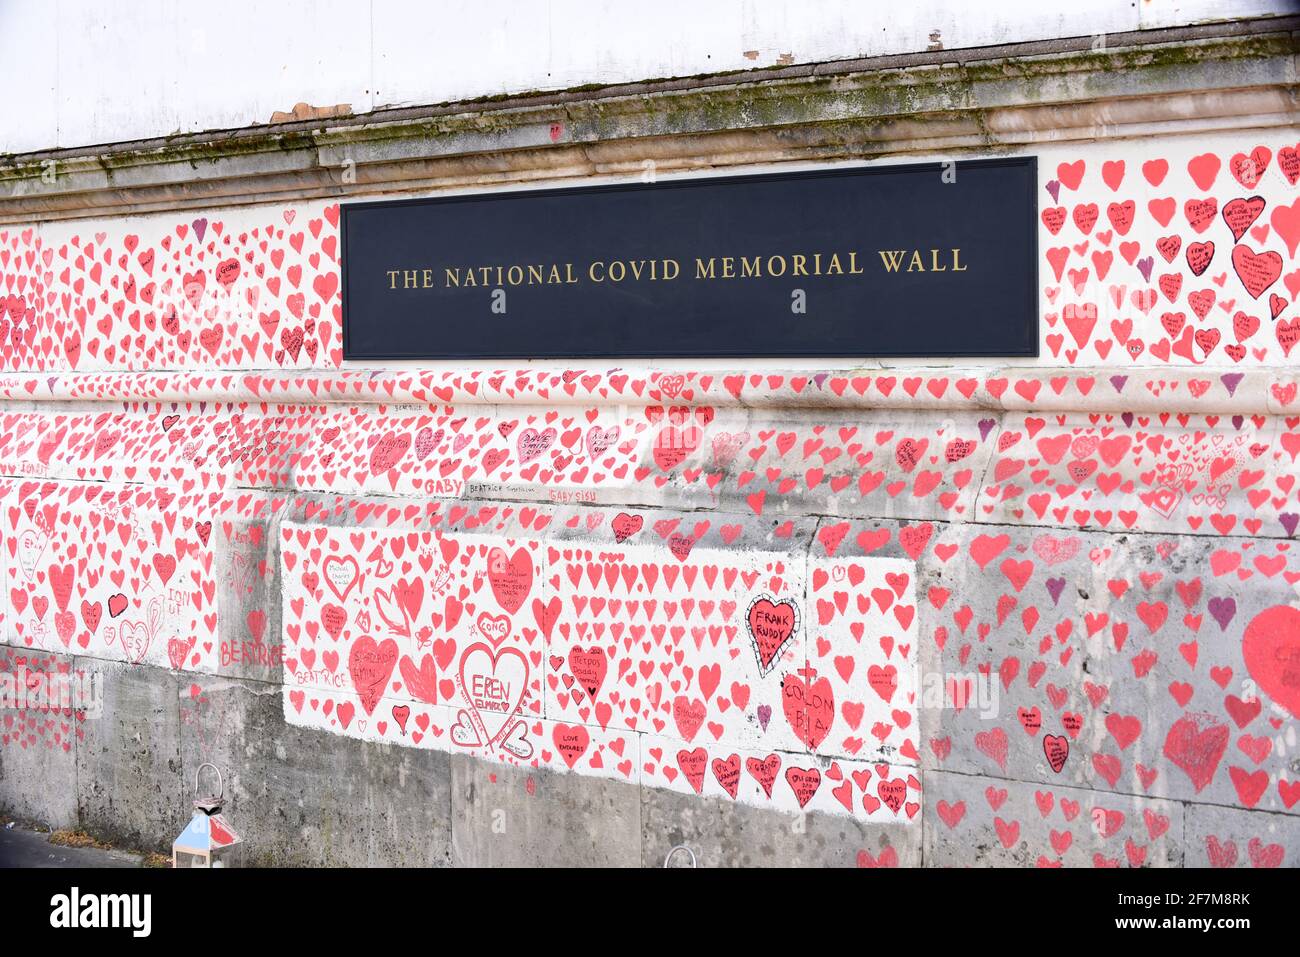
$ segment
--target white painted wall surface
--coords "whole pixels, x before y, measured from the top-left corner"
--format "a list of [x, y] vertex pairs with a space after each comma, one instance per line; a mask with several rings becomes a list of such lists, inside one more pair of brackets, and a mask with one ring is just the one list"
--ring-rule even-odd
[[316, 106], [348, 104], [355, 113], [392, 105], [426, 104], [500, 94], [649, 79], [925, 50], [940, 41], [945, 49], [1163, 27], [1204, 21], [1294, 12], [1297, 0], [1000, 0], [984, 3], [943, 0], [661, 0], [652, 4], [613, 0], [434, 0], [224, 0], [0, 0], [0, 153], [80, 146], [261, 123], [301, 101]]

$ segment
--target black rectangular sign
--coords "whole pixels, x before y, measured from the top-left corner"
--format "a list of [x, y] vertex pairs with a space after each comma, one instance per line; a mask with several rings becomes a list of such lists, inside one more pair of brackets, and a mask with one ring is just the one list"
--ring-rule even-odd
[[723, 357], [905, 357], [1032, 356], [1037, 354], [1036, 162], [1033, 157], [690, 179], [342, 205], [344, 358]]

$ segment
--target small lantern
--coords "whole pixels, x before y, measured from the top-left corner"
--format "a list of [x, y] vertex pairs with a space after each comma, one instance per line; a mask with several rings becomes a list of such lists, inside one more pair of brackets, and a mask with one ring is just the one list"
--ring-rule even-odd
[[[204, 763], [196, 772], [194, 811], [191, 821], [173, 844], [173, 868], [221, 868], [242, 866], [243, 842], [221, 813], [224, 796], [224, 783], [219, 770], [212, 764]], [[217, 776], [218, 788], [216, 795], [199, 796], [199, 778], [204, 767], [211, 767]]]

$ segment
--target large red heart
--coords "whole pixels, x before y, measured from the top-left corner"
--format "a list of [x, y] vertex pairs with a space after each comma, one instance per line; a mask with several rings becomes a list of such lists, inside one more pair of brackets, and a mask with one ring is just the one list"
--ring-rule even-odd
[[1222, 211], [1222, 216], [1232, 233], [1235, 241], [1239, 242], [1250, 227], [1258, 218], [1266, 206], [1265, 200], [1257, 195], [1247, 198], [1236, 198], [1225, 204]]
[[615, 542], [621, 543], [641, 529], [644, 521], [641, 515], [630, 515], [626, 513], [619, 513], [611, 522], [612, 527], [615, 534]]
[[520, 651], [512, 647], [501, 648], [496, 654], [489, 645], [479, 642], [467, 648], [461, 659], [459, 673], [462, 692], [482, 723], [488, 744], [496, 742], [513, 723], [513, 719], [525, 693], [529, 671], [527, 660]]
[[1044, 753], [1053, 772], [1060, 773], [1068, 757], [1069, 751], [1069, 740], [1063, 735], [1058, 736], [1049, 734], [1044, 737], [1043, 742]]
[[572, 769], [577, 761], [586, 751], [590, 743], [590, 736], [588, 730], [580, 725], [569, 726], [562, 723], [557, 723], [553, 732], [553, 740], [558, 751], [568, 767]]
[[1164, 755], [1186, 773], [1198, 794], [1211, 781], [1222, 758], [1230, 738], [1230, 728], [1209, 713], [1187, 714], [1172, 725], [1164, 745]]
[[826, 738], [835, 717], [833, 691], [827, 678], [821, 677], [807, 685], [801, 675], [787, 675], [782, 684], [782, 700], [784, 713], [796, 735], [812, 751]]
[[793, 637], [798, 625], [798, 612], [793, 602], [788, 599], [776, 601], [764, 596], [756, 599], [750, 605], [747, 616], [747, 622], [754, 646], [761, 674], [765, 676], [771, 671], [785, 647]]
[[1290, 606], [1279, 605], [1268, 608], [1256, 615], [1246, 627], [1243, 638], [1243, 655], [1248, 672], [1257, 684], [1272, 700], [1295, 716], [1300, 718], [1300, 609]]
[[1231, 258], [1234, 269], [1246, 290], [1255, 300], [1280, 277], [1283, 266], [1282, 256], [1274, 250], [1256, 253], [1244, 245], [1238, 245], [1233, 250]]
[[424, 654], [418, 668], [410, 656], [403, 656], [400, 666], [400, 670], [408, 691], [418, 699], [432, 704], [437, 703], [437, 684], [435, 664], [432, 655]]
[[372, 451], [369, 462], [372, 474], [379, 475], [394, 467], [411, 446], [411, 435], [399, 435], [389, 432], [380, 439]]
[[592, 698], [596, 697], [605, 679], [608, 668], [608, 661], [604, 648], [594, 645], [587, 651], [576, 645], [571, 648], [568, 659], [570, 669], [582, 689]]
[[322, 567], [327, 583], [340, 601], [345, 601], [351, 590], [358, 584], [360, 577], [360, 567], [356, 559], [352, 556], [340, 556], [330, 555], [324, 558]]
[[518, 548], [512, 557], [503, 548], [495, 547], [489, 551], [487, 564], [489, 581], [498, 604], [511, 615], [521, 607], [531, 588], [533, 577], [533, 566], [529, 553], [523, 548]]
[[363, 636], [352, 644], [349, 656], [349, 672], [363, 707], [368, 714], [372, 714], [383, 695], [389, 679], [397, 662], [398, 648], [396, 641], [391, 638], [377, 644], [371, 636]]
[[519, 436], [516, 446], [520, 465], [525, 464], [541, 455], [555, 440], [557, 433], [554, 428], [548, 428], [543, 433], [534, 428], [527, 428]]

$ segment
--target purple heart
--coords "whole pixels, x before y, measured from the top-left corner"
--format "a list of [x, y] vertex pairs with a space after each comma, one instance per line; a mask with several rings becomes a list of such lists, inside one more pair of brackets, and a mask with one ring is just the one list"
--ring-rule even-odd
[[1154, 264], [1153, 257], [1148, 256], [1138, 260], [1137, 265], [1138, 270], [1143, 276], [1145, 281], [1149, 282], [1150, 280]]
[[1053, 202], [1059, 202], [1059, 193], [1061, 185], [1059, 181], [1055, 180], [1051, 180], [1046, 184], [1046, 188], [1050, 195], [1052, 196]]
[[1130, 412], [1126, 412], [1122, 414], [1121, 418], [1126, 427], [1132, 427], [1134, 420], [1134, 415]]
[[1060, 597], [1067, 581], [1063, 578], [1051, 578], [1046, 581], [1046, 587], [1053, 600], [1054, 604], [1059, 604]]
[[1117, 392], [1122, 392], [1126, 385], [1128, 377], [1123, 375], [1116, 375], [1109, 378], [1112, 385]]
[[758, 720], [764, 732], [766, 731], [771, 717], [771, 706], [766, 704], [762, 704], [757, 707], [757, 714]]
[[1237, 607], [1234, 597], [1221, 598], [1215, 597], [1209, 600], [1208, 609], [1210, 613], [1220, 625], [1221, 629], [1225, 631], [1232, 620], [1235, 616]]
[[981, 419], [978, 424], [982, 440], [986, 440], [996, 423], [994, 419]]
[[1283, 513], [1279, 516], [1279, 520], [1289, 536], [1294, 536], [1298, 522], [1300, 522], [1300, 515], [1293, 513]]
[[1240, 430], [1244, 423], [1244, 416], [1240, 415], [1234, 415], [1231, 420], [1235, 429]]
[[193, 221], [192, 225], [198, 242], [202, 243], [208, 224], [207, 218], [202, 217]]
[[1221, 381], [1227, 389], [1230, 395], [1234, 395], [1236, 389], [1244, 377], [1244, 373], [1226, 373], [1221, 376]]

